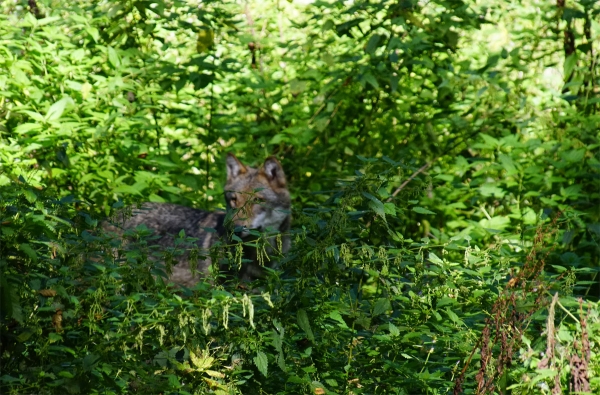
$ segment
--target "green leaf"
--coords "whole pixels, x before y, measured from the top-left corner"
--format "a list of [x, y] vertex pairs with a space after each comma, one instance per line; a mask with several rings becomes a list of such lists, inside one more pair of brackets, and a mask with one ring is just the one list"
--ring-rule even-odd
[[100, 37], [98, 29], [92, 26], [88, 27], [87, 27], [84, 29], [96, 43], [99, 41]]
[[38, 19], [37, 21], [37, 25], [40, 26], [42, 26], [53, 23], [62, 19], [62, 17], [58, 16], [50, 16], [52, 17], [47, 17], [42, 19]]
[[388, 214], [394, 216], [396, 215], [396, 209], [395, 205], [391, 202], [383, 203], [385, 215], [386, 214]]
[[429, 252], [429, 256], [428, 259], [433, 263], [438, 265], [442, 265], [443, 263], [442, 259], [440, 259], [437, 255], [432, 252]]
[[46, 120], [46, 118], [42, 115], [36, 112], [27, 110], [17, 110], [18, 112], [23, 113], [28, 115], [34, 120], [40, 122], [45, 122]]
[[367, 192], [362, 192], [362, 195], [368, 199], [369, 199], [369, 201], [368, 205], [376, 214], [380, 216], [385, 220], [385, 209], [384, 205], [379, 199]]
[[479, 188], [479, 190], [482, 196], [487, 197], [492, 197], [501, 198], [505, 196], [506, 195], [506, 191], [494, 184], [488, 183], [483, 185]]
[[392, 75], [390, 78], [390, 88], [392, 92], [397, 92], [398, 88], [399, 78], [397, 75]]
[[584, 159], [586, 151], [584, 148], [580, 149], [570, 150], [565, 152], [561, 152], [560, 156], [565, 160], [571, 163], [576, 163], [580, 162]]
[[577, 63], [578, 58], [577, 56], [577, 52], [574, 52], [574, 53], [570, 55], [565, 59], [564, 64], [564, 78], [566, 82], [570, 77]]
[[25, 197], [29, 203], [33, 203], [37, 200], [37, 196], [34, 191], [28, 188], [23, 190], [23, 193]]
[[30, 245], [26, 243], [24, 243], [19, 245], [19, 249], [32, 259], [32, 261], [36, 262], [37, 260], [37, 255], [36, 251], [32, 249]]
[[100, 356], [99, 356], [95, 354], [89, 354], [84, 357], [82, 362], [83, 364], [83, 369], [88, 372], [91, 371], [100, 359]]
[[181, 386], [181, 384], [177, 376], [172, 374], [166, 375], [167, 379], [168, 377], [168, 382], [171, 388], [180, 388]]
[[329, 317], [337, 322], [338, 322], [339, 326], [343, 328], [348, 328], [348, 327], [346, 323], [343, 319], [339, 311], [335, 310], [335, 311], [330, 312]]
[[391, 305], [390, 301], [386, 298], [381, 298], [376, 301], [376, 302], [373, 309], [373, 316], [377, 316], [384, 313], [389, 310], [391, 309]]
[[363, 75], [363, 80], [371, 85], [373, 88], [378, 89], [379, 87], [379, 85], [375, 77], [369, 72], [368, 72]]
[[60, 118], [62, 115], [64, 111], [66, 106], [70, 99], [65, 97], [52, 105], [49, 109], [46, 115], [45, 119], [48, 121], [54, 121]]
[[73, 378], [75, 377], [71, 372], [67, 371], [62, 371], [58, 373], [58, 376], [61, 377], [69, 378]]
[[503, 154], [502, 154], [498, 156], [502, 165], [502, 166], [509, 176], [510, 175], [516, 174], [519, 172], [518, 171], [513, 160], [510, 156]]
[[383, 204], [379, 201], [377, 202], [373, 201], [369, 201], [368, 205], [374, 212], [385, 220], [385, 209]]
[[305, 332], [307, 336], [310, 341], [314, 341], [314, 335], [311, 329], [306, 311], [304, 309], [300, 309], [297, 313], [297, 321], [300, 328]]
[[424, 214], [435, 215], [436, 213], [421, 207], [417, 206], [415, 207], [413, 207], [412, 211], [416, 212], [420, 214]]
[[114, 48], [108, 46], [107, 51], [108, 59], [110, 64], [116, 69], [120, 68], [121, 64], [121, 61], [119, 56], [117, 52]]
[[368, 54], [373, 54], [377, 48], [379, 43], [381, 40], [382, 36], [378, 34], [373, 34], [370, 38], [366, 45], [365, 50]]
[[268, 371], [268, 361], [267, 357], [265, 353], [261, 351], [258, 351], [256, 357], [253, 358], [253, 359], [255, 365], [262, 374], [266, 377], [267, 377]]
[[133, 194], [142, 196], [141, 192], [139, 190], [132, 186], [128, 185], [121, 185], [113, 189], [113, 193], [122, 194], [129, 194], [133, 195]]
[[37, 123], [23, 123], [16, 127], [14, 131], [17, 134], [24, 134], [30, 131], [37, 130], [41, 129], [42, 125]]

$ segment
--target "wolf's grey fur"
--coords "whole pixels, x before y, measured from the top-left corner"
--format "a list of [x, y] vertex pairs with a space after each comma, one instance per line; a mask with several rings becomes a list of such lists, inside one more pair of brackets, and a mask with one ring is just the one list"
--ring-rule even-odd
[[[104, 226], [108, 230], [122, 233], [123, 229], [133, 229], [142, 224], [160, 237], [155, 243], [165, 247], [172, 247], [176, 237], [183, 228], [187, 237], [197, 238], [201, 253], [206, 251], [219, 240], [225, 238], [233, 231], [233, 227], [240, 231], [235, 233], [244, 240], [250, 237], [248, 229], [255, 229], [260, 231], [273, 230], [284, 233], [289, 230], [291, 223], [290, 207], [291, 202], [283, 170], [279, 162], [273, 157], [267, 158], [261, 168], [252, 168], [244, 165], [230, 153], [227, 157], [227, 182], [225, 188], [227, 212], [209, 212], [169, 203], [144, 203], [140, 210], [134, 210], [132, 217], [125, 221], [121, 229], [110, 226]], [[208, 274], [211, 263], [210, 258], [199, 262], [197, 270], [199, 275], [193, 276], [187, 258], [183, 258], [174, 266], [170, 280], [177, 284], [190, 287], [196, 284], [202, 276]], [[256, 259], [256, 249], [244, 247], [243, 257], [253, 262], [243, 264], [238, 276], [245, 282], [262, 276], [262, 269]], [[283, 235], [282, 240], [282, 252], [287, 252], [290, 246], [289, 237]], [[216, 232], [207, 232], [203, 228], [213, 228]], [[228, 212], [231, 219], [230, 223], [226, 219]], [[276, 241], [270, 240], [273, 246]]]

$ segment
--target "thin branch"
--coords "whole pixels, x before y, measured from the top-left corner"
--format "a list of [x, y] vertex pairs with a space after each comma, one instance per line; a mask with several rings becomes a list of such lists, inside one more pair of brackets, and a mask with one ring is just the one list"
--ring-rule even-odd
[[411, 181], [418, 175], [430, 167], [439, 157], [436, 157], [435, 159], [427, 163], [420, 168], [416, 171], [406, 180], [393, 192], [391, 197], [387, 200], [388, 202], [392, 201], [392, 198], [396, 196], [400, 191], [405, 188], [407, 184]]

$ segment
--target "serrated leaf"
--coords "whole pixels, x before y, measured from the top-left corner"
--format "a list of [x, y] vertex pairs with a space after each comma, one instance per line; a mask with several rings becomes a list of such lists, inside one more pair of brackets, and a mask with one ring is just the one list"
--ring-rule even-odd
[[369, 193], [365, 192], [361, 192], [363, 196], [370, 200], [368, 205], [376, 214], [384, 218], [385, 220], [385, 208], [383, 203], [377, 198]]
[[217, 371], [211, 370], [206, 370], [206, 374], [210, 375], [209, 376], [222, 379], [226, 377], [225, 374], [222, 373]]
[[36, 251], [32, 249], [30, 245], [26, 243], [24, 243], [19, 245], [19, 250], [23, 252], [33, 260], [34, 262], [37, 261], [37, 255]]
[[258, 351], [256, 357], [253, 358], [253, 359], [255, 365], [262, 374], [266, 377], [267, 377], [268, 371], [268, 361], [267, 357], [265, 353], [261, 351]]
[[209, 353], [204, 352], [200, 355], [197, 356], [194, 352], [190, 351], [189, 354], [190, 359], [197, 370], [202, 371], [207, 369], [211, 367], [215, 359], [208, 354]]
[[277, 363], [281, 370], [285, 372], [287, 371], [287, 368], [285, 364], [285, 360], [284, 355], [282, 351], [280, 351], [277, 357]]
[[385, 221], [385, 209], [383, 203], [379, 202], [370, 201], [368, 204], [371, 209], [378, 215], [381, 216]]
[[389, 331], [391, 336], [398, 336], [400, 332], [397, 326], [396, 327], [393, 323], [389, 323], [388, 326]]
[[377, 316], [384, 313], [392, 308], [389, 300], [386, 298], [381, 298], [376, 301], [376, 302], [373, 309], [373, 316]]
[[502, 166], [509, 176], [510, 175], [518, 173], [518, 171], [513, 160], [510, 156], [504, 154], [500, 154], [499, 157]]
[[37, 195], [30, 189], [26, 189], [22, 191], [24, 192], [23, 193], [28, 202], [31, 203], [35, 202], [37, 199]]
[[396, 208], [394, 204], [390, 202], [388, 202], [383, 204], [385, 214], [388, 214], [394, 216], [396, 215]]
[[314, 335], [311, 329], [306, 311], [304, 309], [300, 309], [297, 313], [297, 318], [298, 324], [300, 327], [306, 334], [309, 340], [314, 341]]
[[435, 212], [433, 212], [424, 208], [417, 206], [415, 207], [413, 207], [412, 211], [416, 212], [420, 214], [424, 214], [435, 215]]
[[462, 323], [462, 322], [456, 313], [455, 313], [448, 307], [446, 307], [445, 311], [448, 316], [453, 322], [458, 324]]
[[343, 328], [348, 328], [347, 324], [346, 323], [343, 319], [340, 313], [336, 310], [331, 312], [330, 311], [329, 317], [337, 322], [338, 322], [339, 326]]
[[87, 354], [83, 359], [83, 369], [88, 372], [91, 371], [94, 366], [99, 360], [100, 358], [101, 357], [95, 354]]

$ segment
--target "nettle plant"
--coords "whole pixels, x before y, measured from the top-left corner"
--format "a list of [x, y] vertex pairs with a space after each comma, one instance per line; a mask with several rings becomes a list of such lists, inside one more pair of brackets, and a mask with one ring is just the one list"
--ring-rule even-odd
[[[567, 298], [552, 302], [553, 317], [559, 305], [567, 312], [559, 330], [552, 329], [542, 309], [556, 292], [562, 295], [574, 279], [573, 275], [547, 275], [540, 264], [548, 256], [547, 241], [560, 224], [557, 219], [540, 233], [534, 254], [503, 243], [487, 249], [476, 246], [468, 234], [449, 237], [436, 228], [417, 240], [407, 237], [412, 222], [435, 214], [435, 208], [418, 206], [421, 194], [433, 180], [416, 175], [403, 189], [394, 188], [402, 174], [414, 170], [390, 159], [361, 159], [355, 178], [339, 181], [335, 190], [314, 196], [313, 205], [295, 211], [294, 248], [264, 280], [251, 284], [201, 283], [193, 290], [175, 290], [164, 285], [168, 264], [194, 242], [182, 234], [176, 247], [162, 252], [152, 245], [152, 236], [143, 227], [132, 232], [126, 244], [101, 232], [97, 221], [87, 214], [83, 202], [50, 199], [24, 181], [2, 189], [2, 351], [3, 375], [0, 380], [3, 392], [72, 393], [205, 393], [212, 390], [216, 393], [447, 393], [453, 390], [483, 391], [487, 382], [504, 391], [507, 387], [525, 393], [556, 382], [547, 369], [557, 372], [563, 385], [573, 380], [573, 366], [586, 366], [593, 379], [599, 368], [593, 346], [598, 338], [597, 308], [571, 322], [578, 305]], [[222, 258], [237, 265], [236, 245], [220, 244], [212, 252], [215, 262]], [[557, 341], [539, 336], [545, 326], [551, 329]], [[578, 356], [583, 363], [563, 362], [562, 355]], [[542, 351], [549, 355], [544, 366], [536, 356]], [[568, 354], [562, 351], [569, 348], [580, 352]]]
[[266, 356], [258, 370], [267, 377], [253, 376], [250, 389], [258, 385], [266, 393], [330, 392], [335, 393], [407, 393], [451, 390], [464, 361], [477, 341], [484, 320], [496, 297], [496, 290], [509, 274], [509, 262], [503, 247], [485, 251], [469, 244], [469, 236], [449, 238], [434, 230], [436, 234], [415, 241], [398, 232], [411, 214], [432, 215], [432, 211], [417, 205], [418, 192], [428, 185], [428, 180], [415, 177], [413, 189], [393, 197], [392, 181], [397, 181], [399, 164], [388, 158], [384, 160], [361, 158], [363, 165], [354, 179], [340, 182], [336, 191], [327, 193], [328, 198], [295, 214], [295, 247], [282, 264], [285, 272], [268, 282], [274, 306], [273, 311], [256, 313], [259, 337], [256, 342]]
[[[235, 390], [233, 368], [239, 365], [238, 357], [229, 358], [231, 346], [226, 341], [237, 325], [255, 327], [254, 309], [269, 310], [272, 304], [268, 293], [250, 293], [213, 287], [204, 282], [194, 291], [180, 292], [166, 287], [163, 280], [166, 268], [192, 241], [183, 236], [179, 247], [160, 252], [152, 243], [153, 236], [143, 229], [133, 232], [127, 244], [102, 232], [97, 221], [87, 214], [85, 203], [71, 199], [54, 200], [32, 187], [22, 177], [21, 182], [0, 189], [2, 236], [0, 260], [2, 301], [1, 321], [2, 331], [0, 356], [3, 368], [0, 384], [3, 393], [140, 393], [177, 391], [181, 393], [203, 393], [211, 388], [230, 393]], [[224, 367], [225, 361], [233, 361], [229, 368]], [[224, 251], [220, 246], [213, 254]]]

